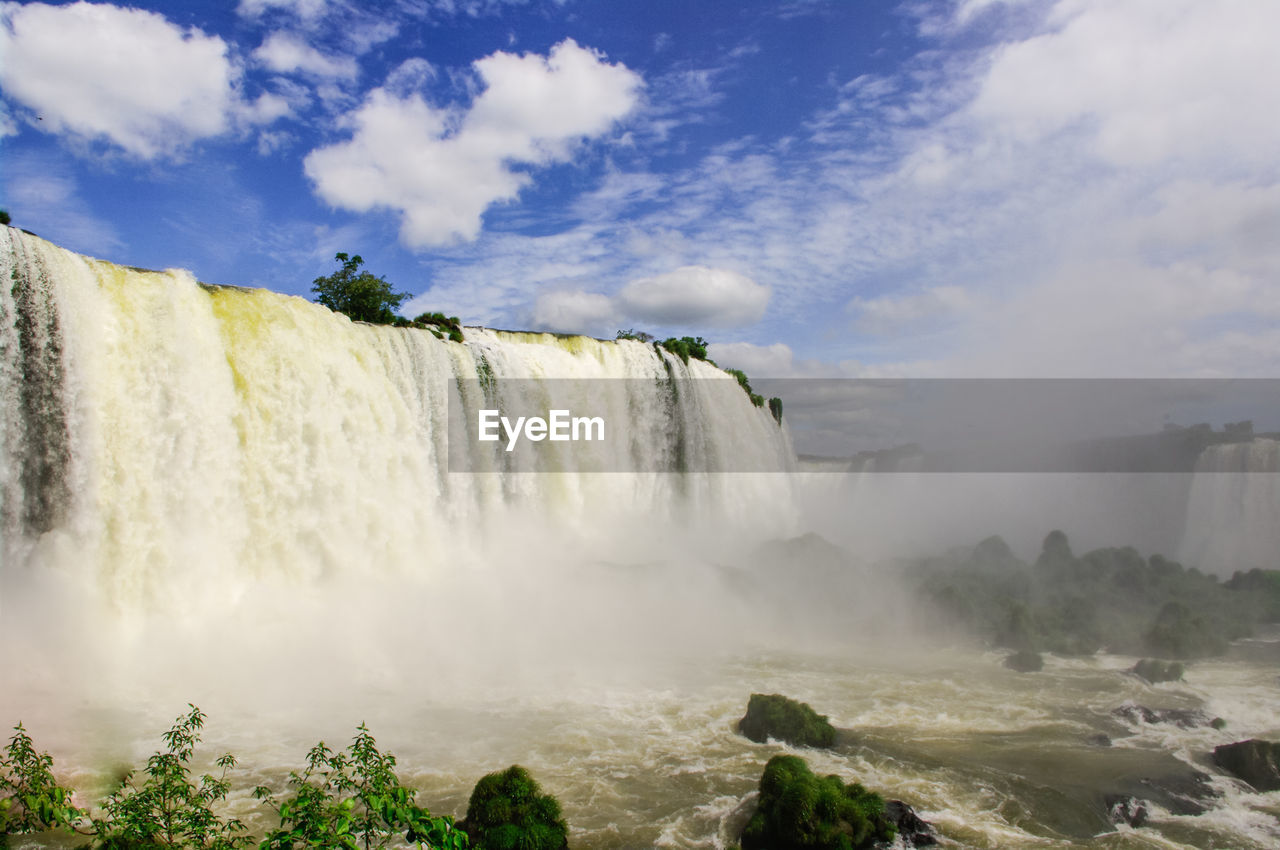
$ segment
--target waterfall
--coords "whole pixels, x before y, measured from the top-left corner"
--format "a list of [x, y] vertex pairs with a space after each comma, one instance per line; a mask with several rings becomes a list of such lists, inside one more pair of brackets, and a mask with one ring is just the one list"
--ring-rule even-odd
[[1198, 458], [1192, 480], [1180, 557], [1187, 563], [1220, 575], [1253, 568], [1280, 569], [1280, 474], [1280, 440], [1257, 438], [1250, 441], [1209, 446]]
[[[146, 271], [86, 258], [10, 227], [0, 230], [0, 260], [11, 286], [0, 287], [0, 601], [26, 575], [51, 574], [119, 610], [231, 610], [263, 581], [308, 588], [335, 576], [441, 576], [461, 564], [483, 562], [495, 537], [537, 527], [542, 546], [571, 548], [595, 540], [605, 552], [625, 534], [642, 547], [682, 528], [691, 534], [729, 527], [756, 539], [787, 532], [794, 518], [787, 475], [682, 472], [709, 469], [790, 470], [795, 462], [788, 433], [717, 368], [635, 342], [466, 328], [464, 344], [439, 339], [429, 330], [363, 325], [301, 298], [260, 290], [202, 285], [184, 270]], [[477, 387], [499, 408], [517, 404], [512, 394], [564, 379], [587, 380], [618, 436], [609, 446], [545, 447], [534, 467], [510, 468], [501, 446], [463, 447], [470, 472], [450, 472], [450, 415], [475, 409]], [[640, 456], [660, 459], [644, 471], [626, 472]]]

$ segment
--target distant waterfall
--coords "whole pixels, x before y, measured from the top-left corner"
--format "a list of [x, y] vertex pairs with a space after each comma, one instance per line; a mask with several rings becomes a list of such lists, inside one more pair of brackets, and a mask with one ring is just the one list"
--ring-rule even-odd
[[1255, 439], [1248, 442], [1215, 445], [1206, 449], [1197, 462], [1191, 486], [1181, 558], [1188, 563], [1218, 574], [1257, 567], [1268, 569], [1280, 569], [1280, 473], [1280, 442], [1272, 439]]
[[627, 379], [612, 428], [624, 429], [626, 451], [670, 458], [673, 471], [691, 460], [749, 458], [752, 470], [790, 470], [795, 462], [788, 433], [740, 392], [706, 396], [699, 387], [736, 385], [731, 377], [706, 363], [682, 360], [641, 342], [467, 329], [465, 344], [441, 340], [428, 330], [361, 325], [310, 302], [264, 290], [202, 286], [186, 271], [148, 272], [83, 257], [11, 228], [1, 228], [0, 262], [9, 285], [0, 288], [0, 578], [28, 567], [49, 569], [119, 607], [168, 608], [181, 599], [231, 605], [263, 578], [306, 584], [332, 574], [414, 574], [446, 571], [519, 516], [553, 529], [564, 539], [601, 537], [625, 523], [645, 525], [652, 540], [672, 526], [728, 525], [761, 537], [786, 532], [794, 518], [787, 475], [710, 475], [656, 472], [599, 475], [593, 468], [625, 469], [627, 459], [550, 451], [539, 474], [502, 471], [500, 448], [472, 465], [493, 473], [450, 474], [448, 409], [481, 380], [501, 406], [506, 385], [564, 378]]

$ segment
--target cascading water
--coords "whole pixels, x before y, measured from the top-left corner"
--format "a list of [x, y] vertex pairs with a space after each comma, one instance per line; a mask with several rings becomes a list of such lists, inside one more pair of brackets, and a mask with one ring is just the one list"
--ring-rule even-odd
[[1250, 441], [1209, 446], [1198, 458], [1192, 479], [1184, 534], [1180, 554], [1183, 560], [1219, 574], [1256, 568], [1273, 569], [1280, 567], [1280, 474], [1280, 440], [1256, 438]]
[[[163, 687], [166, 699], [294, 686], [336, 659], [353, 665], [352, 681], [392, 679], [409, 664], [461, 686], [528, 676], [534, 657], [569, 667], [590, 654], [643, 646], [653, 621], [666, 618], [662, 647], [715, 631], [706, 614], [714, 598], [707, 576], [680, 567], [790, 531], [796, 516], [787, 474], [795, 462], [787, 432], [719, 370], [640, 343], [467, 328], [464, 344], [439, 339], [428, 330], [361, 325], [306, 300], [266, 291], [201, 285], [187, 271], [145, 272], [83, 257], [12, 228], [0, 228], [0, 263], [9, 286], [0, 287], [0, 630], [27, 673], [10, 696], [67, 690], [117, 693], [127, 701], [146, 688]], [[501, 443], [463, 444], [463, 472], [450, 472], [464, 434], [451, 420], [481, 404], [513, 409], [554, 384], [560, 396], [606, 412], [609, 443], [543, 444], [515, 468]], [[663, 564], [638, 588], [621, 565]], [[719, 474], [680, 471], [742, 468], [757, 473]], [[336, 640], [334, 621], [349, 623]]]
[[[301, 581], [343, 572], [431, 571], [475, 545], [513, 509], [544, 513], [541, 519], [585, 532], [608, 518], [643, 516], [647, 521], [748, 522], [766, 533], [783, 531], [789, 521], [785, 475], [755, 479], [671, 474], [597, 475], [591, 465], [624, 470], [627, 460], [595, 457], [588, 449], [548, 453], [537, 474], [501, 471], [501, 450], [472, 464], [493, 474], [449, 474], [449, 404], [462, 406], [460, 383], [492, 378], [498, 406], [510, 379], [624, 379], [632, 396], [637, 379], [653, 379], [647, 397], [627, 399], [609, 427], [628, 432], [618, 443], [650, 457], [670, 453], [672, 431], [644, 409], [686, 421], [680, 452], [754, 457], [752, 468], [786, 470], [793, 461], [786, 433], [739, 392], [731, 405], [699, 403], [697, 385], [728, 376], [700, 361], [688, 363], [643, 344], [468, 329], [464, 345], [440, 340], [428, 331], [359, 325], [308, 302], [260, 290], [201, 286], [185, 271], [145, 272], [83, 258], [8, 227], [0, 235], [0, 261], [11, 284], [0, 296], [4, 555], [10, 569], [22, 563], [79, 571], [117, 605], [176, 604], [196, 591], [205, 607], [217, 596], [233, 597], [261, 577], [284, 574]], [[669, 393], [676, 382], [694, 391]]]

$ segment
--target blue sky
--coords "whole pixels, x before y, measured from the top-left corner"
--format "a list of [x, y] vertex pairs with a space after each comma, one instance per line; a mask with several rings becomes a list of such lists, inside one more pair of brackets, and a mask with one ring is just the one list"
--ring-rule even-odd
[[0, 3], [0, 202], [20, 225], [76, 251], [132, 265], [189, 268], [199, 279], [307, 295], [313, 278], [335, 269], [334, 252], [361, 253], [370, 269], [414, 296], [405, 311], [442, 310], [471, 323], [612, 335], [619, 327], [708, 337], [719, 361], [761, 376], [1276, 376], [1280, 371], [1280, 75], [1280, 4], [1266, 0], [792, 0], [788, 2], [602, 2], [590, 0], [244, 0], [222, 3]]

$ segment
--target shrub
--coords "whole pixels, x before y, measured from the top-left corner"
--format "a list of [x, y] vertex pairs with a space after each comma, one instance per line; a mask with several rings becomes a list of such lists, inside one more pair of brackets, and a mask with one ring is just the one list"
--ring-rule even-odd
[[652, 342], [654, 338], [653, 335], [643, 331], [637, 331], [633, 329], [617, 330], [616, 340], [633, 340], [645, 343]]
[[686, 366], [691, 358], [711, 362], [707, 355], [707, 341], [700, 337], [690, 337], [686, 336], [679, 339], [672, 337], [655, 344], [680, 357]]
[[343, 313], [354, 320], [378, 324], [391, 324], [396, 317], [394, 312], [410, 294], [395, 292], [385, 278], [376, 276], [366, 271], [360, 273], [359, 268], [364, 262], [360, 255], [349, 256], [340, 252], [334, 257], [343, 266], [333, 274], [316, 278], [313, 282], [312, 291], [317, 294], [317, 302], [337, 312]]
[[783, 404], [781, 399], [777, 397], [772, 397], [768, 399], [768, 409], [777, 423], [781, 426], [783, 415]]
[[73, 792], [57, 783], [52, 774], [52, 759], [47, 752], [37, 752], [23, 726], [20, 722], [16, 727], [8, 745], [0, 755], [0, 849], [8, 846], [7, 835], [33, 833], [60, 828], [73, 828], [85, 815], [70, 802]]
[[367, 727], [363, 723], [346, 753], [336, 753], [321, 742], [311, 749], [303, 773], [292, 772], [288, 783], [294, 790], [293, 796], [278, 802], [267, 787], [255, 788], [254, 797], [265, 800], [279, 815], [280, 827], [267, 833], [260, 845], [260, 850], [288, 850], [311, 847], [358, 849], [408, 845], [446, 850], [464, 850], [468, 845], [466, 834], [456, 829], [450, 817], [435, 817], [414, 802], [416, 791], [402, 786], [393, 770], [397, 761], [393, 755], [381, 753]]
[[[206, 716], [193, 705], [163, 737], [167, 748], [151, 756], [136, 783], [132, 771], [122, 779], [119, 789], [101, 803], [102, 817], [93, 819], [71, 804], [72, 791], [57, 784], [51, 775], [52, 758], [35, 750], [21, 723], [0, 759], [0, 850], [8, 847], [6, 836], [63, 828], [93, 837], [93, 850], [235, 850], [255, 844], [237, 819], [222, 819], [212, 808], [227, 798], [230, 788], [225, 776], [237, 762], [230, 754], [215, 760], [223, 773], [217, 778], [204, 774], [197, 783], [190, 779], [190, 764]], [[402, 787], [394, 772], [395, 756], [380, 753], [368, 729], [362, 724], [347, 753], [335, 753], [321, 742], [310, 751], [305, 771], [289, 775], [294, 795], [278, 802], [267, 787], [258, 787], [253, 794], [277, 811], [282, 825], [266, 834], [258, 850], [317, 848], [349, 850], [408, 846], [438, 850], [467, 850], [467, 834], [454, 827], [451, 817], [435, 817], [414, 802], [415, 791]]]
[[539, 785], [522, 766], [514, 765], [503, 771], [488, 774], [476, 784], [469, 801], [466, 818], [462, 825], [475, 847], [485, 850], [560, 850], [567, 847], [567, 826], [562, 816], [560, 805], [552, 795], [542, 793]]
[[11, 219], [10, 215], [7, 210], [0, 209], [0, 225], [8, 225], [11, 223]]
[[189, 765], [206, 715], [192, 704], [188, 713], [177, 718], [172, 728], [162, 736], [167, 748], [150, 756], [142, 773], [142, 784], [135, 783], [133, 771], [126, 775], [119, 789], [103, 803], [104, 818], [92, 821], [99, 846], [110, 848], [207, 848], [211, 850], [228, 850], [250, 846], [251, 840], [244, 832], [245, 826], [235, 818], [223, 820], [210, 808], [226, 798], [230, 788], [225, 776], [237, 761], [228, 753], [215, 760], [222, 773], [218, 778], [205, 774], [198, 783], [191, 782]]
[[739, 384], [747, 394], [754, 406], [758, 407], [762, 407], [764, 403], [764, 399], [761, 395], [754, 393], [750, 385], [748, 377], [742, 370], [732, 369], [727, 369], [726, 372], [736, 378]]
[[456, 317], [446, 317], [443, 313], [437, 312], [422, 313], [413, 320], [412, 326], [422, 329], [429, 329], [437, 338], [442, 339], [447, 335], [450, 340], [461, 343], [464, 339], [460, 320]]
[[881, 797], [856, 783], [845, 784], [835, 774], [820, 778], [812, 773], [804, 760], [796, 756], [778, 754], [767, 763], [759, 785], [759, 804], [740, 837], [742, 850], [858, 850], [893, 840], [896, 830], [885, 814], [885, 803]]
[[797, 746], [828, 747], [834, 745], [836, 735], [826, 716], [819, 715], [808, 705], [777, 694], [770, 695], [752, 694], [749, 699], [746, 715], [739, 721], [738, 728], [743, 735], [758, 743], [764, 743], [771, 737]]

